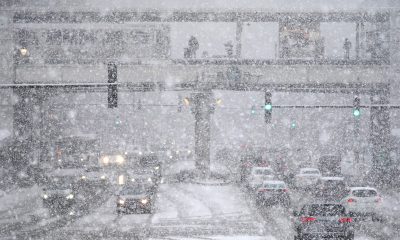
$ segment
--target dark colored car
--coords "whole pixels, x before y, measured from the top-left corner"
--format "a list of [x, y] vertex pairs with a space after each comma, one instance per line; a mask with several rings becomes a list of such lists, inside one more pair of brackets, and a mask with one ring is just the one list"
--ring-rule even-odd
[[315, 191], [313, 191], [314, 197], [321, 199], [323, 199], [326, 201], [339, 202], [345, 197], [348, 192], [348, 189], [345, 181], [343, 177], [323, 177], [318, 180], [316, 185], [315, 187]]
[[286, 186], [285, 182], [277, 180], [267, 180], [269, 181], [264, 181], [261, 187], [257, 189], [256, 196], [256, 201], [257, 205], [267, 206], [278, 205], [286, 206], [290, 206], [290, 198], [287, 186]]
[[319, 203], [315, 204], [308, 204], [303, 206], [300, 212], [294, 212], [295, 220], [295, 240], [299, 240], [319, 238], [324, 238], [341, 239], [350, 240], [354, 239], [354, 229], [353, 220], [347, 213], [344, 206], [336, 203]]
[[136, 212], [145, 213], [152, 213], [153, 209], [155, 192], [154, 187], [150, 184], [142, 184], [132, 184], [124, 185], [117, 195], [117, 214], [124, 213]]
[[61, 178], [55, 178], [51, 179], [43, 189], [42, 198], [44, 207], [48, 208], [52, 213], [61, 213], [70, 210], [72, 206], [76, 203], [77, 192], [76, 191], [75, 182], [70, 178], [65, 177]]

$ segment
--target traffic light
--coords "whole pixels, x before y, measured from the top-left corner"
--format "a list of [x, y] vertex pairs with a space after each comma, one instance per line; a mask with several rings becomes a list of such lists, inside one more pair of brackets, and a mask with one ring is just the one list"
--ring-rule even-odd
[[[108, 108], [116, 108], [118, 105], [118, 92], [117, 85], [109, 85], [108, 88]], [[109, 63], [108, 66], [108, 83], [116, 83], [117, 81], [117, 67], [115, 63]]]
[[251, 113], [253, 116], [256, 112], [256, 107], [253, 105], [251, 108]]
[[271, 92], [265, 92], [265, 100], [264, 111], [264, 115], [265, 123], [269, 124], [270, 122], [271, 124], [272, 116], [272, 96]]
[[361, 114], [360, 107], [360, 98], [359, 96], [355, 96], [354, 98], [353, 105], [353, 113], [354, 117], [358, 118]]

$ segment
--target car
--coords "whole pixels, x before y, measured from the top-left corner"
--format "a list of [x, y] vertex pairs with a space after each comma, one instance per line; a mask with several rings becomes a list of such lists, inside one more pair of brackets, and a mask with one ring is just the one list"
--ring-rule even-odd
[[314, 197], [332, 201], [339, 202], [340, 202], [347, 193], [348, 189], [347, 190], [347, 185], [343, 177], [321, 177], [317, 182], [317, 183], [313, 192], [314, 196]]
[[87, 183], [93, 185], [100, 186], [104, 186], [108, 184], [109, 182], [109, 175], [105, 172], [103, 168], [99, 166], [91, 166], [86, 168], [84, 173], [82, 174], [80, 179], [81, 181], [81, 183]]
[[248, 178], [247, 187], [251, 189], [251, 190], [255, 190], [260, 187], [263, 183], [264, 181], [269, 180], [273, 180], [275, 177], [274, 171], [269, 167], [253, 167]]
[[352, 217], [347, 213], [345, 208], [343, 205], [336, 203], [311, 203], [303, 206], [299, 212], [294, 211], [293, 215], [295, 216], [294, 220], [295, 234], [294, 240], [302, 240], [307, 239], [322, 238], [343, 239], [350, 240], [354, 239], [354, 225]]
[[383, 201], [376, 188], [368, 187], [352, 187], [348, 189], [348, 194], [343, 198], [341, 202], [348, 212], [355, 216], [370, 216], [374, 221], [379, 219], [379, 212]]
[[290, 206], [290, 199], [289, 192], [287, 186], [284, 181], [274, 180], [269, 180], [263, 182], [262, 186], [257, 189], [256, 194], [256, 204], [259, 205], [268, 206], [275, 205], [279, 204], [285, 206]]
[[314, 186], [322, 176], [320, 172], [317, 168], [302, 168], [299, 170], [299, 174], [295, 175], [295, 187], [300, 188], [308, 188]]
[[76, 188], [76, 178], [72, 177], [64, 176], [60, 176], [62, 177], [57, 177], [49, 178], [47, 184], [43, 188], [42, 196], [43, 206], [49, 209], [53, 213], [62, 213], [68, 211], [76, 202], [77, 193]]
[[117, 194], [117, 203], [116, 201], [117, 209], [117, 214], [134, 212], [149, 213], [153, 212], [154, 199], [155, 193], [154, 188], [149, 184], [135, 183], [131, 183], [123, 186]]

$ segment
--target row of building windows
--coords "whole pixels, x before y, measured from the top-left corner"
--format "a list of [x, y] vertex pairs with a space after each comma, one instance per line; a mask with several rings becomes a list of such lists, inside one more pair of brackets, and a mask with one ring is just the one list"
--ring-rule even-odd
[[137, 44], [149, 44], [154, 43], [154, 39], [160, 39], [162, 36], [153, 36], [162, 33], [158, 32], [152, 33], [139, 30], [131, 30], [127, 31], [117, 30], [114, 31], [110, 30], [95, 30], [73, 29], [51, 29], [39, 31], [20, 29], [15, 32], [15, 38], [20, 46], [25, 46], [32, 45], [37, 46], [42, 44], [51, 45], [59, 45], [63, 44], [70, 45], [77, 45], [101, 43], [102, 44], [112, 44], [119, 45], [125, 42]]

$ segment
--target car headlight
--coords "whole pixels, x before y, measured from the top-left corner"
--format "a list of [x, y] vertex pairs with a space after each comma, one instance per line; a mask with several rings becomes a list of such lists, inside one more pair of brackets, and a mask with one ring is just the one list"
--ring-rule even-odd
[[43, 199], [48, 199], [48, 195], [47, 194], [43, 194]]
[[99, 178], [103, 180], [107, 178], [105, 177], [107, 176], [103, 175]]
[[73, 194], [69, 194], [65, 197], [68, 199], [73, 199], [74, 197], [74, 195]]
[[121, 164], [120, 165], [124, 163], [125, 161], [124, 157], [121, 155], [117, 155], [115, 160], [117, 164]]
[[133, 178], [130, 180], [133, 182], [137, 181]]
[[108, 165], [110, 160], [108, 156], [104, 156], [102, 159], [102, 163], [105, 165]]
[[83, 180], [86, 180], [86, 176], [81, 176], [82, 181]]
[[150, 178], [147, 179], [148, 182], [152, 182], [152, 179]]
[[148, 203], [148, 199], [146, 197], [145, 199], [141, 199], [141, 203], [143, 204], [147, 204]]
[[119, 204], [123, 205], [125, 202], [125, 200], [123, 199], [119, 199], [118, 202]]

